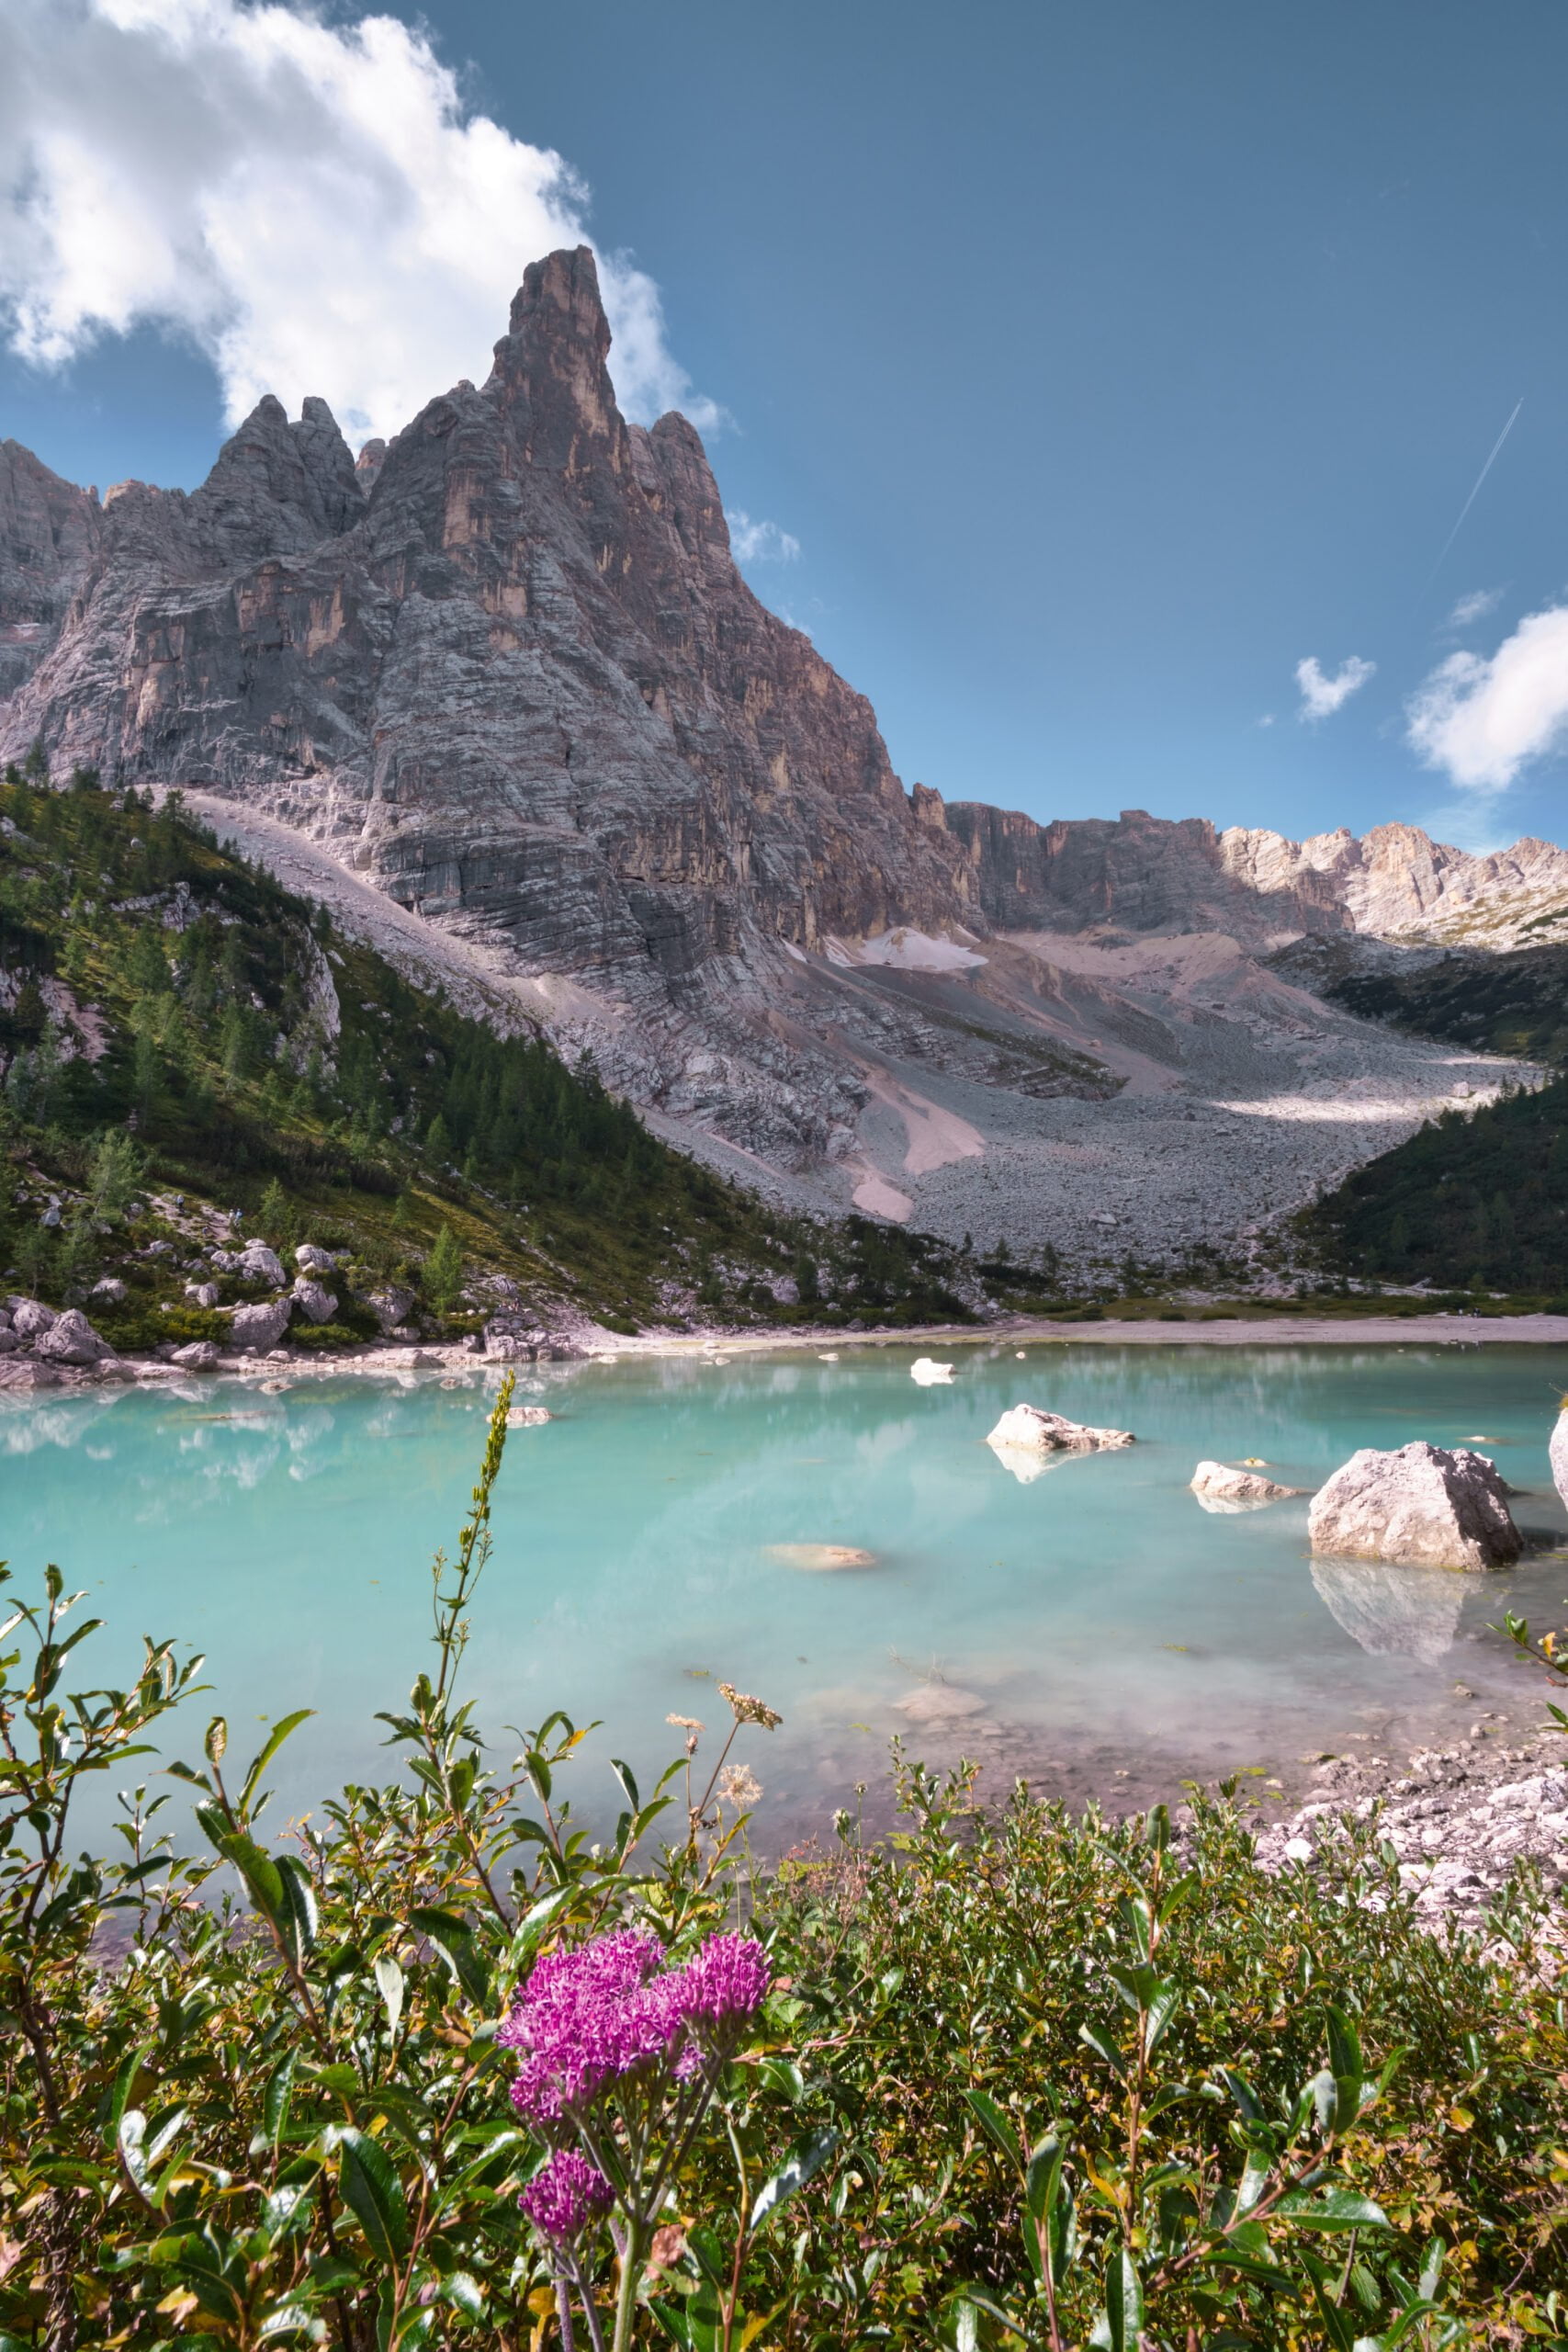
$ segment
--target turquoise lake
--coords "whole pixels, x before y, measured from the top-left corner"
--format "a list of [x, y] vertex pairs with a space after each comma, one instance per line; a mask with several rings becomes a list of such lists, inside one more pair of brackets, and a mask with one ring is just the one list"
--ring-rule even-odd
[[[981, 1756], [993, 1784], [1021, 1770], [1070, 1794], [1280, 1762], [1347, 1736], [1461, 1736], [1479, 1711], [1540, 1713], [1540, 1695], [1485, 1628], [1508, 1606], [1560, 1623], [1568, 1589], [1565, 1524], [1545, 1454], [1568, 1351], [1534, 1347], [1153, 1348], [1102, 1344], [952, 1347], [953, 1384], [920, 1387], [908, 1375], [917, 1348], [841, 1346], [836, 1364], [805, 1352], [548, 1367], [522, 1385], [558, 1418], [510, 1437], [467, 1676], [497, 1746], [558, 1707], [606, 1726], [581, 1756], [578, 1803], [594, 1815], [615, 1801], [604, 1758], [613, 1750], [647, 1774], [675, 1750], [668, 1713], [721, 1724], [720, 1678], [762, 1696], [785, 1717], [781, 1732], [746, 1734], [744, 1754], [767, 1792], [758, 1830], [779, 1840], [819, 1826], [857, 1780], [878, 1782], [889, 1736], [901, 1729], [916, 1753]], [[89, 1647], [96, 1680], [127, 1676], [144, 1631], [205, 1650], [213, 1686], [170, 1749], [194, 1757], [209, 1711], [227, 1713], [235, 1750], [269, 1717], [303, 1704], [319, 1712], [288, 1749], [279, 1793], [295, 1808], [380, 1767], [375, 1711], [400, 1705], [425, 1655], [431, 1553], [457, 1537], [497, 1375], [478, 1371], [456, 1385], [427, 1374], [295, 1381], [276, 1394], [231, 1380], [11, 1404], [0, 1418], [1, 1548], [26, 1584], [52, 1557], [107, 1625]], [[1534, 1548], [1519, 1570], [1488, 1578], [1327, 1569], [1307, 1558], [1305, 1499], [1232, 1517], [1209, 1514], [1187, 1489], [1199, 1458], [1263, 1457], [1279, 1481], [1311, 1487], [1359, 1446], [1393, 1447], [1416, 1437], [1495, 1453]], [[982, 1441], [1001, 1411], [1020, 1400], [1136, 1433], [1134, 1449], [1062, 1462], [1023, 1485]], [[863, 1547], [874, 1567], [803, 1574], [768, 1548], [804, 1543]]]

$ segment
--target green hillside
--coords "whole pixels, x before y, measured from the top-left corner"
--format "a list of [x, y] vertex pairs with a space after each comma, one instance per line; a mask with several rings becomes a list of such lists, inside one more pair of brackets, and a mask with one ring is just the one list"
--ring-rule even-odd
[[[1407, 1141], [1362, 1167], [1299, 1221], [1308, 1249], [1340, 1272], [1383, 1282], [1432, 1283], [1446, 1289], [1474, 1287], [1560, 1299], [1568, 1295], [1568, 1077], [1534, 1092], [1517, 1091], [1470, 1113], [1450, 1109]], [[1568, 1062], [1568, 948], [1543, 946], [1495, 954], [1465, 949], [1366, 968], [1320, 968], [1314, 977], [1319, 991], [1354, 1012], [1444, 1041], [1515, 1054], [1560, 1069]]]
[[[950, 1254], [933, 1242], [852, 1218], [837, 1227], [787, 1218], [655, 1138], [585, 1066], [569, 1069], [541, 1037], [503, 1037], [421, 989], [184, 816], [177, 799], [105, 791], [89, 774], [53, 788], [35, 760], [0, 783], [0, 1145], [12, 1171], [0, 1192], [0, 1265], [49, 1296], [75, 1291], [130, 1249], [124, 1210], [142, 1193], [175, 1190], [243, 1213], [245, 1231], [345, 1246], [367, 1274], [412, 1281], [434, 1308], [456, 1306], [455, 1265], [504, 1272], [534, 1289], [626, 1322], [659, 1316], [677, 1293], [707, 1313], [764, 1320], [806, 1311], [774, 1302], [789, 1281], [825, 1319], [914, 1319], [960, 1312], [943, 1280]], [[444, 1227], [449, 1234], [434, 1284], [425, 1272]], [[44, 1224], [51, 1196], [60, 1198], [59, 1225]]]

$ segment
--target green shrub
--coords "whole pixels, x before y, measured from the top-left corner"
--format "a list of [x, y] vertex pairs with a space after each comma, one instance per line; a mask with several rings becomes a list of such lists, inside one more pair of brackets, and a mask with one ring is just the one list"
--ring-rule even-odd
[[[554, 2352], [579, 2316], [595, 2346], [671, 2343], [692, 2352], [954, 2347], [1431, 2347], [1562, 2341], [1568, 2157], [1568, 2014], [1543, 1965], [1562, 1912], [1522, 1881], [1479, 1939], [1424, 1934], [1371, 1823], [1351, 1821], [1322, 1871], [1259, 1872], [1235, 1790], [1169, 1817], [1076, 1818], [1020, 1785], [999, 1808], [977, 1804], [974, 1766], [937, 1776], [895, 1751], [896, 1834], [872, 1845], [850, 1819], [765, 1876], [744, 1855], [748, 1779], [727, 1763], [742, 1728], [778, 1721], [763, 1703], [719, 1684], [732, 1721], [710, 1767], [700, 1724], [649, 1798], [618, 1763], [615, 1808], [581, 1817], [569, 1792], [584, 1734], [557, 1713], [503, 1765], [457, 1691], [513, 1389], [505, 1383], [456, 1558], [434, 1567], [434, 1657], [386, 1724], [404, 1778], [355, 1785], [276, 1836], [263, 1826], [265, 1773], [304, 1712], [277, 1717], [255, 1759], [234, 1770], [221, 1717], [208, 1724], [199, 1761], [168, 1768], [191, 1789], [202, 1852], [185, 1854], [149, 1781], [126, 1789], [109, 1857], [78, 1856], [71, 1809], [83, 1786], [123, 1785], [199, 1690], [198, 1666], [152, 1642], [130, 1689], [65, 1691], [76, 1641], [59, 1570], [12, 1618], [0, 1682], [0, 2344], [55, 2347], [335, 2344], [346, 2352]], [[609, 1931], [653, 1933], [676, 1964], [749, 1917], [773, 1981], [725, 2040], [655, 2038], [611, 2059], [603, 2021], [583, 2027], [583, 2087], [560, 2109], [507, 2097], [522, 2058], [497, 2028], [543, 1956], [610, 1956]], [[519, 2211], [519, 2192], [561, 2146], [605, 2183], [580, 2228], [548, 2240]], [[614, 2202], [621, 2260], [601, 2213]]]

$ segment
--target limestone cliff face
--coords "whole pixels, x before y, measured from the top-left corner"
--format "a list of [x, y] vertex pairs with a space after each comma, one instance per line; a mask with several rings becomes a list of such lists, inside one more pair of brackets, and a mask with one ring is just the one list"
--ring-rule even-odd
[[[1117, 962], [1115, 942], [1151, 933], [1227, 935], [1247, 956], [1286, 935], [1474, 919], [1502, 897], [1568, 899], [1568, 855], [1539, 843], [1478, 862], [1400, 828], [1302, 842], [1127, 811], [1117, 820], [1055, 824], [899, 784], [867, 702], [750, 592], [733, 561], [720, 498], [698, 435], [676, 413], [644, 431], [618, 413], [592, 255], [579, 248], [530, 267], [483, 386], [463, 382], [431, 401], [392, 442], [351, 454], [324, 402], [308, 400], [298, 421], [264, 398], [193, 494], [124, 482], [97, 501], [11, 443], [0, 445], [0, 758], [19, 757], [40, 738], [55, 773], [81, 763], [112, 781], [178, 785], [321, 854], [411, 910], [481, 947], [568, 1047], [591, 1043], [607, 1076], [641, 1104], [786, 1168], [863, 1171], [862, 1204], [881, 1204], [891, 1120], [908, 1125], [907, 1175], [976, 1156], [991, 1102], [1012, 1127], [1188, 1068], [1195, 1006], [1168, 1020], [1148, 959]], [[1075, 960], [1050, 944], [1061, 933], [1098, 934], [1106, 954]], [[958, 1106], [935, 1117], [908, 1082], [911, 1067]]]
[[865, 701], [748, 590], [732, 560], [720, 498], [696, 433], [674, 413], [647, 432], [621, 419], [605, 367], [609, 342], [592, 256], [584, 248], [531, 267], [483, 389], [465, 383], [434, 401], [360, 475], [323, 402], [291, 424], [276, 400], [263, 400], [194, 496], [127, 484], [106, 503], [77, 617], [6, 709], [0, 742], [10, 756], [40, 733], [54, 763], [241, 793], [334, 844], [405, 902], [434, 915], [461, 913], [507, 933], [522, 963], [646, 993], [767, 937], [813, 946], [823, 934], [965, 915], [976, 884], [959, 842], [915, 820]]
[[0, 441], [0, 699], [12, 695], [30, 675], [56, 642], [74, 594], [89, 575], [97, 550], [102, 519], [96, 498], [52, 473], [18, 443]]

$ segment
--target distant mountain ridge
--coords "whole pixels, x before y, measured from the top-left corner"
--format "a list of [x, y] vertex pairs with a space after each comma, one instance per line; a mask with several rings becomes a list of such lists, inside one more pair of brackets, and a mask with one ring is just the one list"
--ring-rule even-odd
[[[694, 1143], [906, 1216], [931, 1169], [984, 1157], [994, 1122], [1052, 1136], [1052, 1102], [1100, 1103], [1128, 1086], [1202, 1091], [1184, 985], [1063, 954], [1054, 941], [1223, 937], [1246, 959], [1297, 934], [1387, 931], [1545, 922], [1568, 899], [1568, 853], [1535, 842], [1479, 860], [1400, 826], [1305, 841], [1146, 815], [1052, 823], [899, 783], [867, 702], [752, 594], [733, 561], [721, 499], [697, 434], [679, 414], [628, 426], [615, 405], [592, 255], [581, 247], [529, 267], [486, 383], [440, 394], [391, 442], [352, 455], [324, 401], [308, 400], [298, 421], [264, 398], [192, 494], [124, 483], [99, 498], [60, 480], [13, 441], [0, 447], [0, 757], [42, 742], [51, 765], [219, 797], [262, 855], [265, 820], [283, 821], [317, 856], [491, 955], [563, 1046], [590, 1045], [610, 1080]], [[964, 948], [957, 959], [886, 945], [902, 932]], [[1313, 1024], [1293, 1000], [1274, 1030]]]

